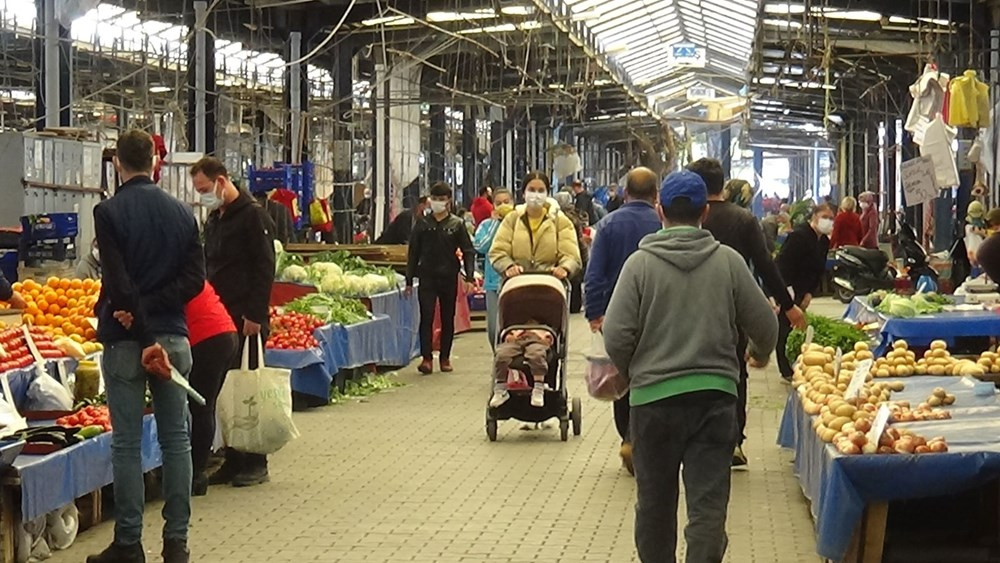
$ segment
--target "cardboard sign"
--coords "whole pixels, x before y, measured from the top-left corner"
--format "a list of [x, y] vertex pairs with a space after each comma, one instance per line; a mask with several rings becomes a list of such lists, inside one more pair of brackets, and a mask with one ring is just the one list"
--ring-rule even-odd
[[834, 361], [834, 376], [839, 377], [842, 361], [843, 354], [842, 349], [838, 347], [836, 350]]
[[813, 343], [814, 337], [814, 330], [813, 326], [809, 325], [806, 330], [805, 337], [804, 345], [806, 349]]
[[866, 359], [856, 366], [854, 373], [844, 394], [844, 399], [852, 399], [858, 397], [862, 389], [866, 379], [871, 369], [873, 362], [871, 359]]
[[884, 404], [879, 407], [873, 422], [872, 427], [867, 436], [868, 443], [877, 445], [888, 424], [890, 415], [890, 411], [887, 405]]
[[931, 201], [938, 197], [939, 191], [936, 181], [933, 158], [929, 156], [924, 156], [909, 160], [901, 164], [900, 168], [901, 180], [907, 205], [910, 206]]

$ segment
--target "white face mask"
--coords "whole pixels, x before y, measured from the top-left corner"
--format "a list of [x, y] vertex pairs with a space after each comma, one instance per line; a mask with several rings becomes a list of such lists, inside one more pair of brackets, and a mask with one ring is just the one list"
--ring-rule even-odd
[[224, 201], [217, 193], [217, 185], [214, 184], [210, 191], [200, 194], [200, 204], [211, 211], [215, 211], [223, 205]]
[[100, 255], [99, 250], [98, 248], [94, 248], [91, 253], [95, 261], [99, 262], [100, 260]]
[[540, 192], [526, 191], [524, 194], [525, 202], [528, 207], [540, 207], [544, 204], [547, 199], [547, 194]]
[[447, 210], [447, 202], [442, 201], [430, 200], [430, 209], [432, 213], [437, 214], [442, 213]]
[[867, 210], [870, 206], [871, 205], [867, 202], [862, 202], [861, 201], [860, 206], [862, 210]]
[[820, 233], [825, 235], [829, 235], [833, 232], [834, 223], [833, 219], [827, 218], [820, 218], [818, 224], [817, 228]]

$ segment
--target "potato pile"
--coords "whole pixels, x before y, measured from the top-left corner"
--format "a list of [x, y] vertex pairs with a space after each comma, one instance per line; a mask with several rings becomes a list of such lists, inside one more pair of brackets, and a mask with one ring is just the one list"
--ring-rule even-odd
[[[935, 420], [945, 420], [951, 418], [951, 412], [942, 409], [936, 408], [927, 402], [922, 403], [915, 408], [911, 408], [909, 401], [895, 401], [888, 404], [890, 411], [890, 422], [913, 422]], [[954, 401], [954, 396], [952, 396], [952, 404]]]
[[984, 375], [987, 370], [981, 365], [974, 361], [965, 359], [961, 360], [954, 358], [947, 349], [947, 344], [941, 340], [935, 340], [931, 344], [929, 349], [925, 352], [923, 358], [916, 364], [916, 375], [932, 375], [939, 376], [943, 375], [970, 376]]
[[992, 351], [985, 351], [980, 356], [976, 363], [984, 369], [984, 371], [993, 374], [1000, 374], [1000, 354]]
[[872, 454], [914, 454], [943, 453], [948, 451], [947, 443], [943, 437], [936, 437], [929, 440], [907, 429], [887, 428], [880, 438], [877, 444], [869, 442], [866, 433], [859, 430], [838, 433], [834, 438], [833, 443], [839, 452], [845, 455]]
[[872, 375], [876, 377], [905, 377], [913, 375], [917, 372], [918, 366], [915, 353], [908, 349], [908, 343], [904, 340], [898, 340], [893, 343], [893, 349], [883, 358], [878, 358], [875, 362], [872, 368]]

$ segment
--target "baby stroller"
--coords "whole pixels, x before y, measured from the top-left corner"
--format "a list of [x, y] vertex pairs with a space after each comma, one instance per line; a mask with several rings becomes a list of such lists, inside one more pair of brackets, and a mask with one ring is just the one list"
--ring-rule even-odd
[[[503, 282], [498, 301], [498, 327], [497, 344], [502, 343], [510, 331], [521, 329], [544, 329], [552, 333], [554, 343], [549, 351], [544, 407], [533, 407], [530, 402], [531, 387], [509, 388], [510, 399], [495, 409], [487, 404], [486, 415], [486, 431], [490, 441], [497, 440], [498, 421], [513, 419], [525, 422], [539, 423], [555, 417], [560, 421], [561, 441], [568, 440], [570, 422], [572, 422], [574, 435], [580, 435], [582, 420], [581, 402], [579, 398], [572, 399], [572, 409], [567, 408], [570, 403], [566, 388], [566, 362], [568, 346], [568, 291], [565, 283], [548, 274], [524, 274]], [[511, 369], [522, 373], [526, 381], [531, 381], [530, 372], [519, 358], [511, 365]]]

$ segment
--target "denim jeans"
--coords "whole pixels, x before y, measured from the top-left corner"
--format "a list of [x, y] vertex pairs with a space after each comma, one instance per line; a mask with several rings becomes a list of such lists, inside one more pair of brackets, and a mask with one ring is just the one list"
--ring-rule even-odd
[[688, 524], [685, 530], [687, 549], [686, 563], [721, 563], [728, 543], [725, 528], [729, 499], [732, 455], [738, 437], [736, 397], [715, 391], [704, 391], [682, 395], [631, 408], [631, 434], [633, 449], [633, 458], [637, 487], [635, 539], [640, 560], [644, 563], [672, 563], [676, 562], [677, 518], [679, 491], [678, 473], [682, 473], [685, 490]]
[[[163, 457], [164, 538], [186, 540], [191, 511], [190, 504], [192, 473], [191, 451], [187, 425], [188, 410], [186, 393], [177, 385], [150, 375], [141, 366], [141, 346], [132, 340], [107, 344], [102, 362], [109, 408], [113, 427], [112, 441], [115, 511], [115, 544], [130, 545], [141, 542], [145, 496], [141, 457], [142, 423], [147, 382], [152, 393], [158, 439]], [[174, 367], [186, 377], [190, 372], [192, 362], [188, 340], [179, 336], [161, 336], [156, 338], [167, 352]]]
[[495, 350], [496, 344], [498, 317], [498, 290], [486, 290], [486, 310], [487, 332], [491, 349]]

